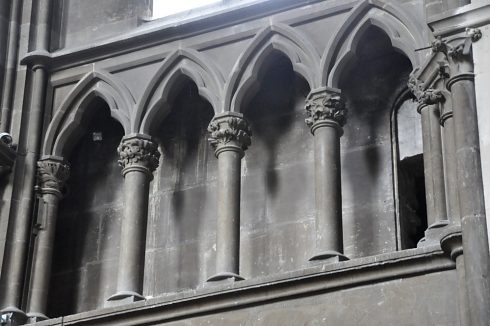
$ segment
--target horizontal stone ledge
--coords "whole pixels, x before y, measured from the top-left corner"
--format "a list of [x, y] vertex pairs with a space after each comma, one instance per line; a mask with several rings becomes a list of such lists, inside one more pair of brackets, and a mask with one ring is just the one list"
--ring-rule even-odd
[[69, 325], [136, 325], [177, 320], [227, 310], [237, 309], [241, 307], [259, 305], [267, 302], [290, 299], [339, 290], [362, 285], [455, 269], [455, 263], [441, 251], [440, 246], [430, 246], [367, 257], [331, 264], [318, 264], [302, 270], [276, 275], [235, 282], [206, 286], [198, 289], [169, 294], [126, 305], [96, 310], [53, 319], [36, 324], [40, 326]]

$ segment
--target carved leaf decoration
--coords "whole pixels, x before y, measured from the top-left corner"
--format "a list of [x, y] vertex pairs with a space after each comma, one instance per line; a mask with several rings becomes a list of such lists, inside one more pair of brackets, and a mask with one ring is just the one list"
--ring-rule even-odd
[[306, 109], [308, 116], [305, 120], [306, 124], [311, 127], [315, 123], [319, 121], [330, 119], [335, 121], [342, 126], [345, 124], [347, 111], [344, 100], [338, 95], [329, 95], [307, 100]]
[[236, 117], [229, 117], [222, 120], [216, 121], [212, 121], [208, 127], [208, 131], [210, 135], [209, 141], [213, 148], [217, 149], [217, 146], [229, 144], [231, 142], [237, 142], [237, 145], [241, 147], [245, 151], [251, 143], [251, 131], [246, 121], [243, 119]]
[[60, 162], [45, 160], [37, 162], [37, 172], [39, 184], [41, 188], [48, 188], [55, 189], [61, 192], [65, 182], [68, 179], [70, 170], [68, 165]]
[[118, 148], [120, 158], [118, 162], [120, 166], [124, 168], [135, 164], [143, 166], [147, 168], [151, 171], [153, 171], [158, 167], [159, 163], [160, 154], [156, 145], [152, 142], [148, 140], [135, 138], [123, 141]]

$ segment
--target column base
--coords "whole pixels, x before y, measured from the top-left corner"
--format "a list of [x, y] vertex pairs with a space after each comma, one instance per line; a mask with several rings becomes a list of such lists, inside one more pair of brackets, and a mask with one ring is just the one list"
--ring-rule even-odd
[[208, 279], [207, 282], [214, 282], [226, 280], [239, 281], [244, 280], [244, 278], [237, 274], [229, 272], [222, 272], [224, 273], [220, 273], [216, 274]]
[[447, 253], [448, 253], [453, 260], [456, 261], [456, 259], [459, 255], [463, 254], [462, 235], [461, 225], [451, 225], [444, 230], [446, 231], [441, 234], [441, 248]]
[[349, 260], [349, 258], [342, 254], [336, 251], [332, 251], [328, 250], [329, 251], [324, 251], [319, 253], [315, 255], [308, 260], [311, 262], [333, 263]]
[[0, 311], [0, 325], [4, 325], [15, 326], [23, 325], [27, 322], [28, 318], [26, 314], [21, 310], [15, 307], [6, 307]]
[[424, 237], [417, 243], [417, 247], [423, 247], [429, 245], [435, 245], [440, 244], [442, 234], [444, 233], [444, 228], [448, 226], [450, 221], [446, 220], [439, 220], [428, 227], [424, 234]]
[[146, 300], [145, 297], [138, 293], [131, 291], [120, 291], [115, 294], [114, 294], [106, 300], [109, 302], [109, 306], [127, 304], [136, 302]]
[[48, 319], [50, 318], [41, 313], [27, 313], [27, 323], [31, 324], [43, 321]]

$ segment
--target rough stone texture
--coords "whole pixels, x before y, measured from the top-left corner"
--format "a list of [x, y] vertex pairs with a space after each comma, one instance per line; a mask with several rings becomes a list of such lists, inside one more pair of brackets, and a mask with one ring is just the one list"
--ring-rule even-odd
[[[459, 326], [456, 304], [452, 295], [456, 289], [447, 287], [448, 282], [455, 282], [454, 275], [442, 273], [436, 273], [430, 275], [402, 280], [391, 281], [330, 293], [310, 296], [306, 298], [266, 304], [254, 307], [194, 318], [183, 321], [164, 323], [169, 326], [237, 325], [270, 326], [291, 326], [304, 325], [308, 326], [325, 325], [422, 325], [427, 326], [438, 325]], [[429, 284], [439, 295], [429, 293], [423, 296], [419, 295], [424, 289]], [[439, 294], [446, 299], [441, 300]]]
[[[342, 189], [345, 255], [352, 258], [377, 254], [397, 249], [397, 242], [395, 230], [397, 226], [395, 217], [396, 211], [393, 193], [393, 178], [391, 116], [396, 97], [402, 90], [412, 68], [407, 59], [392, 50], [385, 35], [378, 28], [371, 28], [364, 36], [366, 41], [358, 50], [358, 58], [357, 65], [350, 69], [350, 73], [345, 75], [342, 83], [349, 110], [348, 122], [344, 128], [346, 134], [341, 138], [342, 158]], [[366, 80], [377, 80], [367, 84]]]
[[[314, 212], [315, 208], [314, 191], [313, 140], [308, 127], [304, 123], [304, 103], [309, 90], [307, 84], [295, 75], [289, 62], [284, 56], [271, 55], [261, 69], [264, 76], [262, 87], [249, 103], [242, 106], [245, 117], [249, 120], [252, 130], [252, 144], [245, 154], [242, 170], [242, 242], [245, 246], [242, 250], [242, 269], [244, 278], [252, 278], [264, 275], [298, 269], [307, 266], [308, 254], [313, 255], [315, 237], [314, 224]], [[298, 184], [301, 190], [290, 188], [290, 184]]]
[[[69, 161], [72, 167], [71, 176], [66, 186], [66, 197], [61, 201], [55, 243], [55, 248], [48, 316], [54, 316], [95, 309], [104, 306], [104, 302], [115, 290], [120, 227], [120, 222], [122, 215], [122, 181], [121, 170], [117, 163], [118, 155], [116, 150], [122, 136], [121, 127], [109, 117], [106, 105], [100, 100], [93, 103], [93, 113], [98, 117], [91, 120], [88, 131], [73, 149]], [[92, 132], [102, 132], [103, 141], [94, 141]]]
[[[216, 223], [215, 214], [217, 201], [216, 194], [216, 173], [217, 161], [207, 139], [207, 127], [214, 114], [208, 103], [199, 98], [195, 85], [188, 81], [179, 88], [175, 89], [176, 95], [175, 101], [170, 104], [170, 112], [163, 123], [155, 126], [153, 135], [157, 140], [162, 155], [160, 164], [161, 168], [156, 171], [150, 190], [149, 221], [148, 226], [145, 289], [144, 294], [152, 296], [184, 289], [195, 288], [205, 282], [214, 272], [214, 249]], [[174, 275], [174, 277], [162, 277], [162, 275]]]

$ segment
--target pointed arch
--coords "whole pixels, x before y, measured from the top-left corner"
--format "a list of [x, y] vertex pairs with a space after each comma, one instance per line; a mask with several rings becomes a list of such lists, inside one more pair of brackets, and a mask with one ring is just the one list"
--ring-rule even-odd
[[169, 109], [168, 103], [170, 94], [174, 85], [179, 82], [184, 78], [190, 78], [197, 86], [199, 94], [209, 102], [216, 113], [222, 111], [222, 92], [224, 84], [224, 78], [219, 69], [215, 66], [213, 62], [200, 53], [195, 50], [189, 49], [178, 49], [166, 58], [149, 83], [142, 97], [138, 103], [135, 116], [131, 127], [133, 132], [149, 133], [152, 123], [155, 119], [159, 120], [167, 114]]
[[385, 32], [389, 37], [394, 48], [407, 56], [411, 62], [413, 66], [419, 66], [421, 59], [420, 55], [415, 52], [416, 49], [421, 48], [427, 43], [420, 31], [421, 28], [414, 23], [416, 20], [392, 3], [388, 4], [380, 0], [366, 0], [357, 5], [334, 34], [334, 36], [329, 42], [322, 57], [321, 64], [321, 86], [337, 87], [340, 74], [345, 66], [356, 54], [357, 46], [365, 31], [371, 26], [376, 26]]
[[235, 111], [240, 111], [239, 106], [244, 95], [250, 88], [256, 86], [260, 82], [258, 79], [258, 72], [266, 58], [274, 51], [278, 51], [288, 57], [292, 64], [293, 70], [304, 78], [309, 84], [311, 89], [317, 88], [319, 84], [321, 76], [318, 74], [320, 61], [320, 55], [308, 38], [289, 26], [282, 24], [273, 24], [260, 31], [254, 38], [235, 64], [229, 79], [225, 87], [225, 99], [224, 106], [226, 110]]
[[121, 124], [126, 134], [128, 134], [130, 129], [130, 117], [131, 111], [135, 104], [135, 100], [130, 91], [124, 84], [112, 75], [104, 71], [92, 71], [87, 74], [79, 81], [71, 92], [66, 97], [56, 112], [47, 129], [42, 151], [43, 155], [53, 155], [62, 156], [70, 142], [76, 138], [82, 131], [83, 124], [91, 103], [95, 98], [99, 98], [106, 102], [109, 107], [111, 116]]

